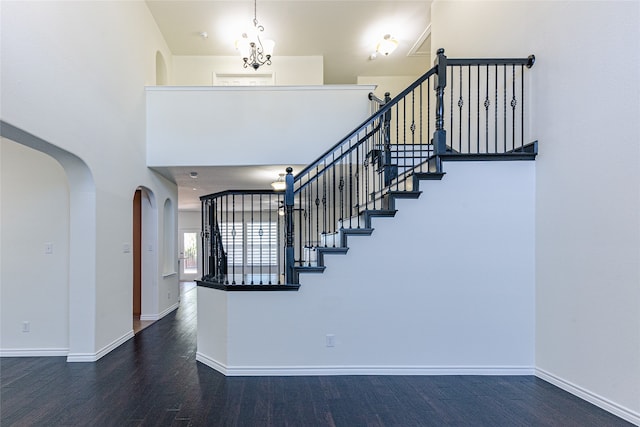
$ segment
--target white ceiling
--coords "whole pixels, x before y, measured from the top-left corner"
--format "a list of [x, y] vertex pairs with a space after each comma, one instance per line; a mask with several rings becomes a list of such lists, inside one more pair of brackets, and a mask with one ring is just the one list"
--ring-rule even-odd
[[[254, 166], [204, 166], [153, 168], [170, 179], [175, 181], [178, 186], [178, 204], [180, 210], [200, 210], [201, 206], [199, 196], [230, 190], [272, 189], [270, 184], [277, 179], [281, 173], [285, 173], [286, 167], [292, 166], [294, 174], [303, 169], [306, 165], [280, 165]], [[191, 178], [191, 172], [197, 172], [197, 178]]]
[[[389, 0], [385, 1], [357, 0], [343, 1], [325, 0], [257, 0], [257, 16], [259, 23], [265, 27], [264, 36], [276, 41], [273, 60], [277, 62], [277, 56], [300, 56], [323, 55], [325, 84], [352, 84], [357, 82], [357, 76], [421, 75], [430, 65], [429, 41], [424, 39], [428, 34], [431, 0]], [[234, 44], [253, 17], [253, 0], [145, 0], [173, 55], [237, 56]], [[179, 189], [179, 210], [196, 210], [200, 208], [199, 196], [229, 189], [254, 189], [267, 188], [289, 164], [272, 166], [220, 167], [184, 167], [164, 168], [158, 171], [176, 182]], [[399, 41], [398, 49], [389, 56], [370, 60], [369, 56], [375, 51], [376, 43], [387, 33]], [[199, 178], [194, 180], [188, 176], [191, 171], [197, 171]], [[202, 32], [208, 32], [208, 38], [201, 37]]]

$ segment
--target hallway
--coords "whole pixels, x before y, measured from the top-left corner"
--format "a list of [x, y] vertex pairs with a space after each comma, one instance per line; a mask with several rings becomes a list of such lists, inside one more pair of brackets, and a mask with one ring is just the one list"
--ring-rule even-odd
[[180, 308], [142, 331], [117, 349], [95, 363], [67, 363], [63, 357], [33, 358], [0, 358], [1, 402], [1, 426], [68, 425], [117, 426], [124, 425], [177, 426], [233, 425], [246, 426], [286, 425], [295, 426], [420, 426], [435, 425], [504, 426], [620, 426], [629, 424], [535, 377], [421, 376], [258, 377], [226, 377], [195, 361], [196, 341], [196, 289], [188, 286], [181, 297]]

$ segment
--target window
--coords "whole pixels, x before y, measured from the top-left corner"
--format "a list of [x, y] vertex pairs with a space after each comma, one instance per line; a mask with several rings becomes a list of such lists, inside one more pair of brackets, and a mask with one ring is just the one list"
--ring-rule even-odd
[[269, 221], [267, 222], [251, 222], [247, 223], [247, 265], [277, 265], [277, 252], [278, 244], [277, 223]]
[[228, 265], [243, 265], [244, 254], [243, 247], [244, 236], [243, 223], [241, 222], [233, 222], [229, 223], [225, 222], [219, 225], [222, 243], [227, 257]]

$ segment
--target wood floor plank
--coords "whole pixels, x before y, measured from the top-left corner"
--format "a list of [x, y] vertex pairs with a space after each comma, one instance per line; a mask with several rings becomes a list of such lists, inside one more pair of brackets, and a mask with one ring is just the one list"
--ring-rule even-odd
[[491, 377], [487, 376], [368, 376], [274, 377], [226, 377], [195, 361], [196, 341], [196, 292], [194, 288], [181, 295], [181, 306], [177, 311], [141, 331], [133, 338], [95, 363], [68, 363], [61, 357], [0, 359], [0, 425], [5, 426], [337, 426], [529, 426], [625, 426], [630, 424], [540, 379], [529, 376]]

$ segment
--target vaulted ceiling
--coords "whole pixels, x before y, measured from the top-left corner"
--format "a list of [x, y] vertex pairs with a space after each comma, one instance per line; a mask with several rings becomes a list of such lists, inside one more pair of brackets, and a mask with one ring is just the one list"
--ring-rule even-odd
[[[427, 69], [430, 62], [429, 44], [424, 42], [429, 33], [431, 0], [355, 0], [345, 1], [323, 0], [258, 0], [256, 5], [258, 22], [265, 27], [264, 36], [276, 41], [273, 60], [277, 62], [277, 56], [298, 56], [319, 55], [324, 57], [324, 74], [325, 84], [349, 84], [356, 83], [357, 76], [394, 75], [419, 75]], [[146, 0], [149, 8], [174, 55], [199, 55], [236, 56], [235, 42], [247, 27], [254, 15], [254, 3], [250, 0]], [[387, 57], [369, 58], [374, 51], [377, 43], [385, 34], [389, 34], [399, 42], [397, 50]], [[208, 38], [201, 36], [206, 31]]]
[[[273, 62], [280, 56], [323, 56], [324, 72], [324, 84], [355, 84], [358, 76], [419, 76], [429, 68], [431, 62], [429, 33], [431, 0], [350, 0], [346, 1], [326, 0], [256, 0], [257, 20], [265, 27], [264, 36], [276, 41]], [[254, 0], [145, 0], [173, 55], [224, 56], [238, 56], [234, 43], [247, 28], [254, 16]], [[160, 172], [171, 178], [178, 184], [180, 209], [190, 210], [199, 209], [198, 196], [231, 188], [236, 189], [269, 188], [269, 184], [285, 169], [284, 164], [259, 167], [185, 167], [163, 168]], [[387, 33], [398, 41], [398, 47], [391, 55], [369, 59], [378, 42]], [[198, 179], [190, 178], [191, 171], [198, 171]]]

